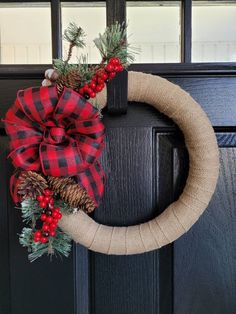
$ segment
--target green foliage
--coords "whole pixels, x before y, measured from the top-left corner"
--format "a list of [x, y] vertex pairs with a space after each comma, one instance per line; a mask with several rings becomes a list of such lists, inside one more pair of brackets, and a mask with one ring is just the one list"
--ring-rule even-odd
[[127, 25], [124, 23], [120, 25], [117, 21], [116, 23], [107, 28], [103, 34], [99, 34], [99, 37], [94, 40], [95, 45], [98, 49], [103, 59], [103, 62], [107, 61], [111, 58], [115, 56], [120, 59], [121, 63], [127, 66], [134, 61], [134, 54], [136, 53], [134, 48], [131, 48], [127, 41]]
[[35, 243], [33, 240], [33, 230], [30, 228], [23, 228], [22, 232], [19, 237], [19, 241], [20, 243], [23, 247], [27, 247], [29, 253], [28, 257], [31, 262], [32, 262], [43, 255], [48, 253], [48, 243]]
[[81, 55], [79, 59], [78, 60], [77, 68], [79, 73], [80, 73], [81, 81], [81, 85], [83, 85], [91, 80], [92, 77], [95, 73], [96, 68], [88, 64], [87, 57], [87, 55], [83, 55], [85, 54]]
[[70, 43], [70, 44], [79, 48], [84, 48], [85, 46], [84, 37], [85, 39], [85, 34], [82, 28], [77, 26], [74, 22], [71, 22], [68, 27], [64, 32], [64, 34], [63, 39]]
[[53, 68], [57, 70], [59, 73], [64, 75], [68, 73], [72, 70], [74, 69], [78, 69], [78, 65], [76, 64], [70, 64], [66, 61], [64, 61], [61, 59], [54, 59], [53, 62]]
[[58, 229], [55, 237], [50, 239], [49, 244], [50, 245], [51, 243], [51, 246], [54, 251], [53, 253], [55, 256], [60, 255], [58, 256], [63, 255], [67, 257], [68, 257], [71, 250], [72, 245], [71, 244], [71, 239], [69, 236], [59, 229]]
[[26, 199], [22, 201], [21, 206], [22, 215], [23, 221], [27, 223], [34, 222], [38, 219], [42, 210], [38, 205], [38, 203], [36, 200]]
[[117, 22], [113, 25], [107, 27], [104, 33], [99, 35], [94, 41], [95, 45], [98, 49], [101, 55], [102, 59], [101, 64], [95, 67], [88, 64], [87, 60], [87, 56], [82, 54], [78, 59], [78, 62], [75, 64], [69, 64], [69, 61], [72, 55], [72, 50], [75, 46], [80, 48], [84, 48], [85, 44], [84, 40], [85, 36], [84, 32], [81, 27], [77, 27], [75, 23], [70, 23], [69, 27], [65, 30], [64, 35], [64, 39], [70, 43], [68, 54], [66, 60], [58, 59], [53, 59], [53, 66], [60, 74], [64, 75], [68, 74], [72, 70], [77, 70], [80, 75], [80, 86], [82, 86], [86, 83], [90, 81], [96, 70], [102, 67], [110, 58], [115, 57], [119, 58], [121, 62], [125, 68], [132, 62], [134, 61], [134, 57], [138, 50], [130, 46], [127, 41], [127, 27], [126, 23], [120, 24]]
[[65, 30], [64, 35], [64, 39], [70, 44], [69, 47], [67, 58], [64, 63], [64, 69], [63, 67], [64, 72], [66, 69], [68, 72], [68, 63], [71, 58], [72, 54], [72, 51], [74, 47], [83, 48], [85, 47], [85, 41], [84, 43], [85, 34], [82, 28], [77, 26], [75, 23], [70, 23], [67, 29]]
[[55, 207], [61, 208], [60, 209], [60, 211], [64, 214], [69, 214], [74, 212], [74, 208], [70, 208], [72, 207], [67, 203], [62, 200], [63, 199], [57, 198], [55, 200]]
[[22, 246], [28, 248], [29, 255], [28, 256], [30, 262], [34, 261], [45, 254], [49, 255], [50, 257], [63, 255], [67, 257], [68, 257], [71, 250], [71, 238], [60, 230], [60, 229], [57, 230], [56, 235], [53, 239], [51, 236], [48, 243], [37, 243], [33, 241], [33, 230], [30, 228], [23, 228], [22, 232], [19, 238], [19, 241]]
[[[46, 254], [50, 256], [64, 255], [64, 256], [68, 257], [71, 249], [71, 238], [63, 232], [58, 228], [57, 228], [55, 237], [49, 237], [49, 241], [46, 243], [34, 242], [33, 237], [35, 230], [35, 223], [40, 217], [42, 210], [38, 205], [38, 203], [36, 200], [26, 199], [21, 204], [22, 217], [25, 222], [31, 226], [29, 227], [24, 227], [19, 237], [19, 241], [22, 246], [28, 248], [29, 255], [28, 256], [29, 260], [32, 262], [43, 255]], [[63, 214], [67, 214], [72, 213], [73, 209], [66, 203], [60, 199], [55, 199], [55, 207], [59, 207]]]

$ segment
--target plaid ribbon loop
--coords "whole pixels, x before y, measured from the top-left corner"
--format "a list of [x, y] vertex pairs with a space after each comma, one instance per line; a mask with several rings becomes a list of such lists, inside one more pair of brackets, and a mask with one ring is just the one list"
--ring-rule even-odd
[[85, 188], [97, 205], [103, 193], [104, 177], [103, 171], [98, 160], [104, 146], [104, 126], [100, 119], [98, 110], [77, 93], [65, 87], [63, 93], [59, 99], [55, 87], [41, 87], [39, 88], [31, 88], [18, 92], [16, 101], [6, 114], [5, 124], [7, 133], [10, 137], [11, 156], [13, 164], [17, 169], [39, 171], [51, 176], [75, 176], [78, 182]]
[[67, 140], [66, 131], [64, 128], [58, 127], [50, 127], [45, 129], [43, 139], [44, 137], [44, 142], [50, 144], [55, 145], [60, 144], [66, 141]]

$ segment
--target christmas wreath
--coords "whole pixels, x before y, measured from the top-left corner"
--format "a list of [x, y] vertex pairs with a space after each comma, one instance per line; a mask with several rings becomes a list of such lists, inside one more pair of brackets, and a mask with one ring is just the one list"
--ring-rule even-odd
[[31, 262], [44, 254], [61, 254], [68, 256], [71, 246], [71, 239], [87, 247], [92, 250], [108, 254], [134, 254], [150, 251], [172, 242], [188, 230], [197, 220], [207, 206], [215, 189], [218, 176], [219, 164], [218, 149], [214, 132], [206, 115], [198, 104], [182, 89], [162, 78], [142, 73], [129, 72], [128, 97], [129, 101], [144, 102], [153, 106], [174, 120], [183, 132], [190, 159], [189, 175], [183, 192], [177, 201], [171, 204], [161, 215], [146, 223], [134, 226], [122, 227], [115, 227], [98, 224], [89, 215], [98, 205], [104, 192], [104, 172], [98, 159], [104, 147], [104, 126], [101, 120], [101, 109], [106, 105], [106, 83], [115, 77], [117, 72], [123, 71], [133, 59], [126, 40], [126, 26], [117, 23], [110, 27], [94, 41], [102, 56], [101, 64], [89, 67], [83, 55], [78, 64], [69, 64], [73, 47], [84, 47], [84, 31], [72, 23], [63, 35], [70, 45], [66, 60], [54, 60], [54, 69], [47, 70], [41, 87], [28, 89], [18, 92], [16, 101], [6, 114], [5, 123], [7, 132], [10, 137], [11, 157], [16, 170], [11, 179], [11, 193], [15, 203], [20, 204], [23, 218], [29, 227], [24, 228], [20, 236], [20, 243], [28, 248]]

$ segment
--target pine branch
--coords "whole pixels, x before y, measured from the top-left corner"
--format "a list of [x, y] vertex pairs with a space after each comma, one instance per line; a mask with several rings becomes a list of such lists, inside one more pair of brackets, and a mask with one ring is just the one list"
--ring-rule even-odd
[[33, 241], [33, 232], [31, 228], [23, 228], [21, 235], [20, 233], [19, 241], [22, 246], [28, 248], [29, 255], [28, 256], [30, 262], [34, 261], [40, 257], [46, 254], [50, 256], [50, 257], [55, 256], [59, 256], [63, 255], [66, 257], [68, 257], [71, 250], [71, 238], [66, 234], [60, 230], [58, 229], [55, 237], [50, 239], [48, 243], [37, 243]]
[[[23, 220], [31, 226], [31, 228], [24, 227], [19, 237], [19, 241], [22, 246], [28, 248], [29, 255], [28, 257], [31, 262], [35, 260], [45, 254], [50, 256], [55, 255], [55, 256], [60, 255], [68, 256], [71, 249], [71, 238], [63, 232], [58, 228], [57, 229], [55, 237], [49, 237], [49, 241], [46, 243], [35, 242], [34, 239], [35, 226], [36, 222], [40, 217], [42, 210], [39, 206], [37, 201], [29, 199], [25, 199], [21, 204], [21, 208]], [[60, 208], [64, 214], [72, 213], [75, 210], [66, 203], [60, 199], [55, 199], [55, 206]]]
[[53, 255], [55, 256], [60, 255], [58, 256], [63, 255], [66, 257], [68, 257], [71, 250], [72, 245], [71, 244], [71, 240], [70, 236], [69, 236], [59, 229], [58, 228], [56, 237], [52, 238], [49, 243], [53, 249], [54, 250]]
[[81, 84], [82, 86], [86, 83], [90, 81], [92, 77], [95, 74], [96, 68], [88, 64], [88, 56], [84, 54], [82, 54], [78, 60], [78, 62], [77, 66], [78, 70], [81, 75]]
[[31, 262], [35, 261], [35, 260], [48, 252], [48, 244], [44, 243], [35, 243], [33, 240], [33, 233], [31, 228], [23, 228], [22, 232], [20, 235], [19, 240], [20, 244], [24, 247], [27, 247], [30, 254], [29, 253], [28, 257]]
[[75, 23], [70, 23], [68, 27], [64, 32], [64, 36], [63, 39], [70, 43], [69, 48], [67, 58], [65, 61], [65, 64], [68, 64], [69, 60], [70, 60], [72, 55], [72, 51], [74, 47], [83, 48], [85, 47], [85, 41], [84, 43], [85, 34], [82, 28], [77, 26]]
[[[100, 92], [107, 82], [115, 77], [116, 73], [120, 72], [128, 67], [130, 63], [134, 61], [134, 56], [139, 50], [132, 47], [127, 43], [127, 25], [124, 23], [120, 25], [117, 21], [114, 25], [107, 27], [104, 33], [99, 35], [99, 37], [94, 40], [95, 46], [98, 48], [102, 58], [101, 63], [95, 66], [88, 64], [87, 56], [83, 55], [79, 58], [77, 64], [69, 64], [73, 46], [85, 47], [85, 45], [83, 40], [84, 34], [81, 28], [76, 26], [73, 22], [65, 32], [64, 38], [70, 43], [70, 46], [67, 59], [64, 61], [60, 59], [54, 60], [54, 68], [59, 73], [59, 77], [56, 82], [57, 89], [59, 96], [65, 87], [71, 88], [87, 99], [96, 97], [96, 93]], [[113, 72], [112, 67], [109, 69], [109, 62], [113, 62], [115, 58], [118, 62], [115, 66]], [[99, 85], [98, 91], [95, 85], [91, 90], [91, 83]], [[84, 90], [84, 87], [90, 90], [89, 92]], [[103, 78], [100, 77], [102, 74]]]
[[99, 34], [99, 37], [94, 40], [95, 45], [98, 49], [101, 55], [102, 59], [102, 63], [107, 62], [110, 58], [115, 56], [120, 59], [121, 63], [126, 66], [127, 66], [134, 61], [134, 55], [138, 50], [130, 46], [127, 41], [127, 25], [124, 23], [120, 24], [117, 22], [111, 26], [106, 28], [105, 32], [103, 34]]
[[22, 213], [22, 217], [24, 222], [34, 224], [36, 221], [40, 216], [42, 210], [38, 205], [37, 201], [30, 199], [26, 199], [21, 202], [21, 207], [17, 207], [17, 209], [20, 209]]
[[65, 202], [61, 199], [59, 199], [59, 198], [55, 200], [55, 207], [61, 208], [60, 209], [63, 214], [70, 214], [74, 212], [75, 208], [72, 208], [69, 204]]
[[78, 65], [76, 64], [71, 64], [67, 63], [67, 64], [61, 59], [53, 59], [53, 68], [58, 71], [59, 75], [59, 76], [64, 75], [66, 75], [70, 73], [70, 71], [76, 70], [78, 67]]

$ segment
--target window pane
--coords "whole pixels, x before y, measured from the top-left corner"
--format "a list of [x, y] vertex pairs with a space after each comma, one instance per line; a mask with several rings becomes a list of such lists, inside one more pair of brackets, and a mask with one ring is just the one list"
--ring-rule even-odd
[[[86, 34], [86, 46], [83, 50], [79, 49], [72, 55], [71, 62], [76, 62], [77, 58], [82, 53], [88, 55], [88, 63], [100, 63], [101, 59], [99, 52], [92, 41], [97, 37], [99, 33], [103, 33], [106, 27], [106, 6], [105, 2], [81, 2], [79, 3], [62, 3], [62, 23], [63, 31], [67, 28], [70, 22], [75, 22], [78, 26], [82, 27]], [[63, 53], [65, 57], [68, 49], [68, 43], [63, 41]]]
[[127, 2], [127, 14], [129, 41], [134, 46], [140, 48], [140, 52], [136, 59], [136, 63], [157, 63], [176, 62], [180, 62], [180, 1], [176, 1], [172, 2], [168, 1], [156, 1], [148, 2], [141, 1], [137, 2]]
[[213, 62], [236, 61], [236, 1], [231, 2], [219, 1], [212, 2], [204, 1], [193, 1], [193, 8], [192, 17], [193, 26], [192, 41], [193, 39], [192, 60], [195, 62]]
[[34, 3], [20, 3], [14, 4], [6, 3], [8, 4], [0, 3], [0, 64], [26, 64], [51, 63], [52, 54], [51, 51], [51, 34], [50, 11], [50, 7], [49, 3], [38, 4]]

